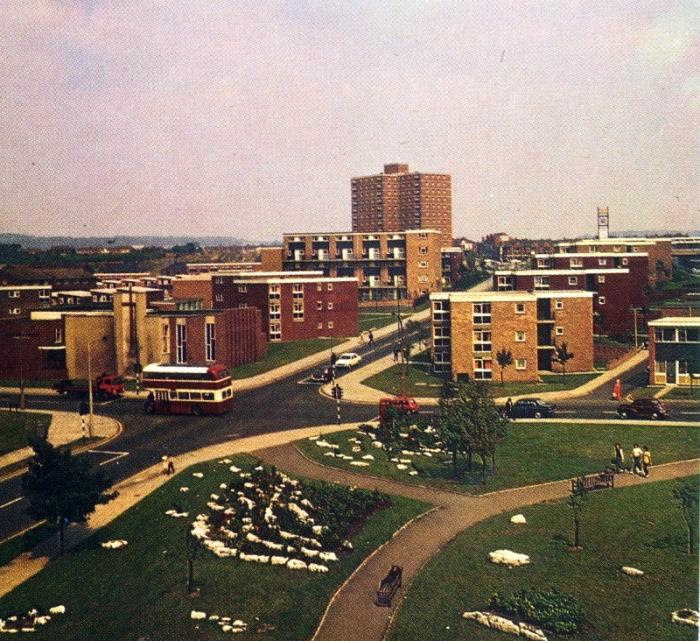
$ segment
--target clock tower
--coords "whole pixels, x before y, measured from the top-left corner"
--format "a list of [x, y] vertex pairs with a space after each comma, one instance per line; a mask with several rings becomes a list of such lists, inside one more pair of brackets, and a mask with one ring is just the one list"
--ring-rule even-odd
[[608, 239], [609, 235], [609, 211], [608, 207], [597, 207], [597, 216], [598, 238], [599, 240], [603, 240]]

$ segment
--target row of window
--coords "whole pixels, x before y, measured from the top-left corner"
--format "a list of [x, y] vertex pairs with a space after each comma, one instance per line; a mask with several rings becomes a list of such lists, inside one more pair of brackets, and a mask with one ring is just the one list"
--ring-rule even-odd
[[[44, 290], [38, 290], [38, 298], [46, 300], [50, 299], [51, 295], [51, 290], [46, 289]], [[8, 293], [8, 298], [17, 299], [21, 298], [21, 290], [10, 290], [6, 293]]]
[[[490, 358], [475, 358], [473, 361], [473, 366], [474, 378], [478, 380], [491, 380], [493, 372], [492, 368], [493, 362]], [[515, 359], [515, 369], [519, 371], [523, 371], [527, 369], [527, 359]]]
[[[178, 323], [175, 327], [175, 337], [176, 359], [176, 364], [183, 364], [187, 362], [187, 325]], [[205, 355], [205, 361], [212, 362], [216, 360], [216, 346], [215, 323], [208, 321], [205, 325], [204, 339]], [[162, 348], [163, 354], [170, 354], [170, 324], [163, 324], [161, 336]]]
[[657, 328], [655, 331], [655, 338], [656, 342], [670, 342], [675, 343], [700, 342], [700, 330], [691, 328]]

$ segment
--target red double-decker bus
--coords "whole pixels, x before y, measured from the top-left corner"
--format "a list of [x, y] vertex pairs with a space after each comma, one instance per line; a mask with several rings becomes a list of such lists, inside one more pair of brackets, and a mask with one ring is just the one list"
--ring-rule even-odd
[[221, 415], [230, 411], [232, 403], [232, 382], [230, 374], [225, 366], [217, 364], [206, 366], [186, 365], [149, 364], [142, 369], [142, 387], [149, 393], [143, 409], [148, 414], [160, 413], [165, 414], [191, 414], [197, 416], [205, 414]]

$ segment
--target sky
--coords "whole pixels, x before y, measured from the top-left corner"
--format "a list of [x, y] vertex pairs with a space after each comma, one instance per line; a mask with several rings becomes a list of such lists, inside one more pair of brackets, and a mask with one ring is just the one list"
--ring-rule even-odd
[[385, 163], [404, 162], [417, 171], [450, 173], [452, 177], [453, 234], [477, 239], [495, 230], [525, 237], [569, 237], [594, 232], [596, 206], [609, 206], [611, 229], [695, 230], [699, 228], [700, 3], [696, 0], [580, 0], [376, 1], [90, 0], [2, 0], [0, 14], [0, 231], [46, 235], [105, 235], [130, 234], [227, 235], [253, 240], [277, 240], [287, 231], [342, 231], [350, 229], [350, 177], [379, 173]]

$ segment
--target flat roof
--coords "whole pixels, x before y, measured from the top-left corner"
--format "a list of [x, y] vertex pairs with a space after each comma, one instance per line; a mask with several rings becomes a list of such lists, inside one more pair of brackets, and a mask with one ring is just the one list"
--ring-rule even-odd
[[430, 300], [447, 300], [457, 302], [487, 302], [510, 301], [535, 301], [539, 298], [592, 298], [595, 292], [590, 292], [578, 290], [563, 290], [535, 291], [523, 290], [521, 291], [512, 291], [458, 292], [437, 292], [430, 295]]
[[14, 285], [0, 286], [0, 291], [26, 290], [42, 290], [51, 289], [52, 285], [49, 284], [45, 285]]
[[669, 240], [664, 238], [648, 238], [644, 237], [634, 238], [613, 238], [601, 239], [596, 238], [573, 241], [563, 241], [555, 243], [558, 246], [575, 246], [591, 244], [607, 244], [611, 245], [618, 244], [646, 244], [650, 245], [660, 241], [664, 241]]
[[286, 238], [290, 236], [372, 236], [389, 235], [395, 235], [399, 236], [404, 234], [423, 233], [442, 233], [438, 230], [430, 228], [424, 229], [415, 229], [400, 231], [392, 231], [360, 232], [344, 231], [322, 232], [298, 232], [284, 233], [282, 238]]
[[229, 276], [242, 279], [269, 278], [276, 277], [283, 278], [323, 276], [324, 272], [323, 270], [298, 270], [293, 271], [272, 271], [242, 272], [238, 273], [225, 271], [214, 274], [215, 277], [224, 276]]
[[69, 310], [51, 311], [37, 310], [30, 312], [30, 320], [59, 320], [64, 316], [113, 316], [113, 312], [110, 310]]
[[250, 284], [285, 284], [290, 283], [294, 284], [305, 283], [315, 283], [358, 282], [357, 278], [353, 277], [305, 277], [280, 278], [274, 277], [264, 278], [252, 278], [234, 279], [233, 283]]
[[86, 290], [58, 290], [52, 292], [52, 296], [56, 296], [60, 295], [64, 296], [87, 297], [91, 297], [91, 292]]
[[558, 253], [540, 253], [534, 254], [535, 258], [567, 258], [584, 257], [588, 258], [627, 257], [631, 257], [640, 256], [644, 257], [648, 256], [648, 252], [584, 252], [578, 253], [560, 252]]
[[671, 328], [676, 327], [683, 327], [700, 328], [700, 317], [667, 317], [648, 322], [649, 327], [667, 327]]
[[629, 268], [579, 268], [577, 269], [549, 269], [497, 270], [493, 273], [498, 276], [503, 275], [543, 276], [569, 275], [586, 274], [629, 274]]

